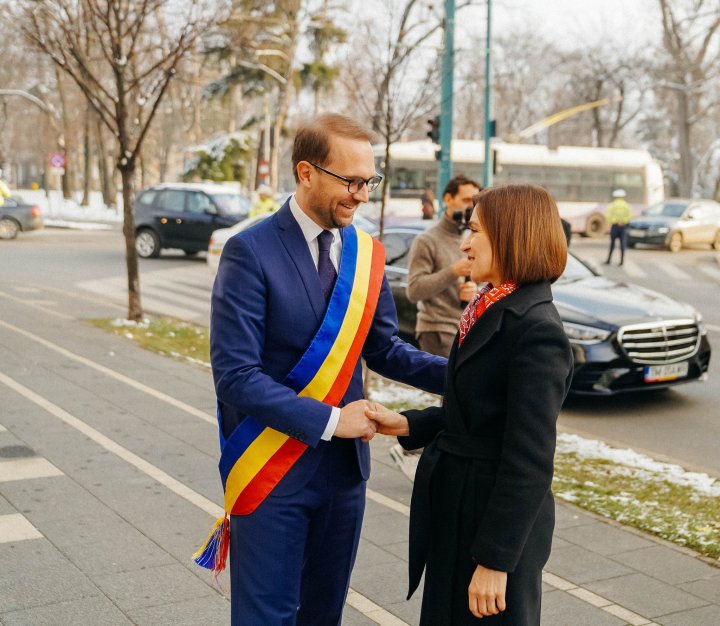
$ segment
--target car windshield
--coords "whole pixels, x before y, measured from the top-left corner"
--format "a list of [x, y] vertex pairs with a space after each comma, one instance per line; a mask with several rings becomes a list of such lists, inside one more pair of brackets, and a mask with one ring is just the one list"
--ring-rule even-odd
[[226, 194], [214, 194], [211, 196], [213, 200], [220, 209], [223, 214], [228, 215], [247, 215], [250, 209], [250, 203], [248, 199], [241, 195], [236, 193], [228, 193]]
[[687, 203], [671, 202], [667, 202], [663, 203], [659, 203], [652, 206], [645, 210], [643, 214], [647, 216], [681, 217], [687, 207]]
[[576, 281], [594, 276], [594, 273], [585, 265], [570, 253], [567, 257], [567, 262], [565, 270], [558, 280], [557, 283], [567, 283]]

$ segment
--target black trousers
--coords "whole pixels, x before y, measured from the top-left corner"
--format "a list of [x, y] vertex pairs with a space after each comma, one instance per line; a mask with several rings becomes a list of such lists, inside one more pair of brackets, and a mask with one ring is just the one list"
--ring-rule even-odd
[[616, 240], [618, 240], [620, 249], [621, 257], [620, 263], [624, 263], [624, 257], [627, 238], [626, 225], [612, 224], [610, 232], [610, 246], [608, 254], [607, 263], [610, 263], [612, 254], [614, 250]]

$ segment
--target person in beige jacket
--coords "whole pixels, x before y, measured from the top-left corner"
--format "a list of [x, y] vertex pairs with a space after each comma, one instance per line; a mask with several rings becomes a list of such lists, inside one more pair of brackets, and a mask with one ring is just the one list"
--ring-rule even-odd
[[457, 330], [457, 326], [463, 307], [476, 293], [477, 285], [469, 279], [470, 263], [459, 248], [463, 238], [465, 209], [472, 206], [472, 197], [480, 191], [480, 185], [461, 174], [451, 179], [444, 189], [443, 198], [445, 211], [437, 224], [417, 237], [412, 245], [409, 258], [407, 295], [410, 301], [417, 304], [416, 338], [421, 349], [436, 355], [447, 357]]

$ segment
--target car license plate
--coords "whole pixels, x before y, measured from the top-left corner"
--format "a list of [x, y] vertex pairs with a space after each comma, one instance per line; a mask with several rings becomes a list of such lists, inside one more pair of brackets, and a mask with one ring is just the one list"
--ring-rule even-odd
[[644, 370], [644, 381], [648, 383], [673, 380], [687, 376], [689, 369], [688, 362], [681, 362], [672, 364], [652, 366], [646, 366]]
[[641, 238], [646, 236], [647, 232], [647, 231], [636, 229], [630, 229], [629, 228], [628, 233], [630, 236], [637, 237]]

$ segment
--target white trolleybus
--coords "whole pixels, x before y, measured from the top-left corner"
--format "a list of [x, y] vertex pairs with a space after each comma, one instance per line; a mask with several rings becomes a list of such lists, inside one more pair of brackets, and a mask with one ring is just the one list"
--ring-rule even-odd
[[[540, 145], [493, 142], [492, 146], [496, 153], [497, 172], [493, 177], [493, 185], [516, 183], [534, 183], [542, 186], [552, 193], [558, 205], [561, 216], [571, 223], [573, 231], [589, 236], [603, 235], [608, 229], [604, 215], [607, 204], [611, 201], [613, 189], [623, 188], [626, 192], [626, 198], [637, 213], [647, 206], [664, 200], [663, 174], [660, 165], [646, 150], [560, 146], [553, 149]], [[424, 189], [429, 188], [435, 191], [437, 176], [436, 146], [428, 141], [410, 141], [391, 144], [391, 169], [386, 173], [384, 165], [385, 145], [375, 146], [376, 166], [379, 172], [389, 175], [390, 195], [385, 211], [388, 216], [419, 219], [421, 212], [419, 199]], [[452, 147], [453, 174], [462, 174], [481, 183], [484, 157], [484, 141], [453, 140]], [[381, 185], [372, 199], [379, 202]]]

